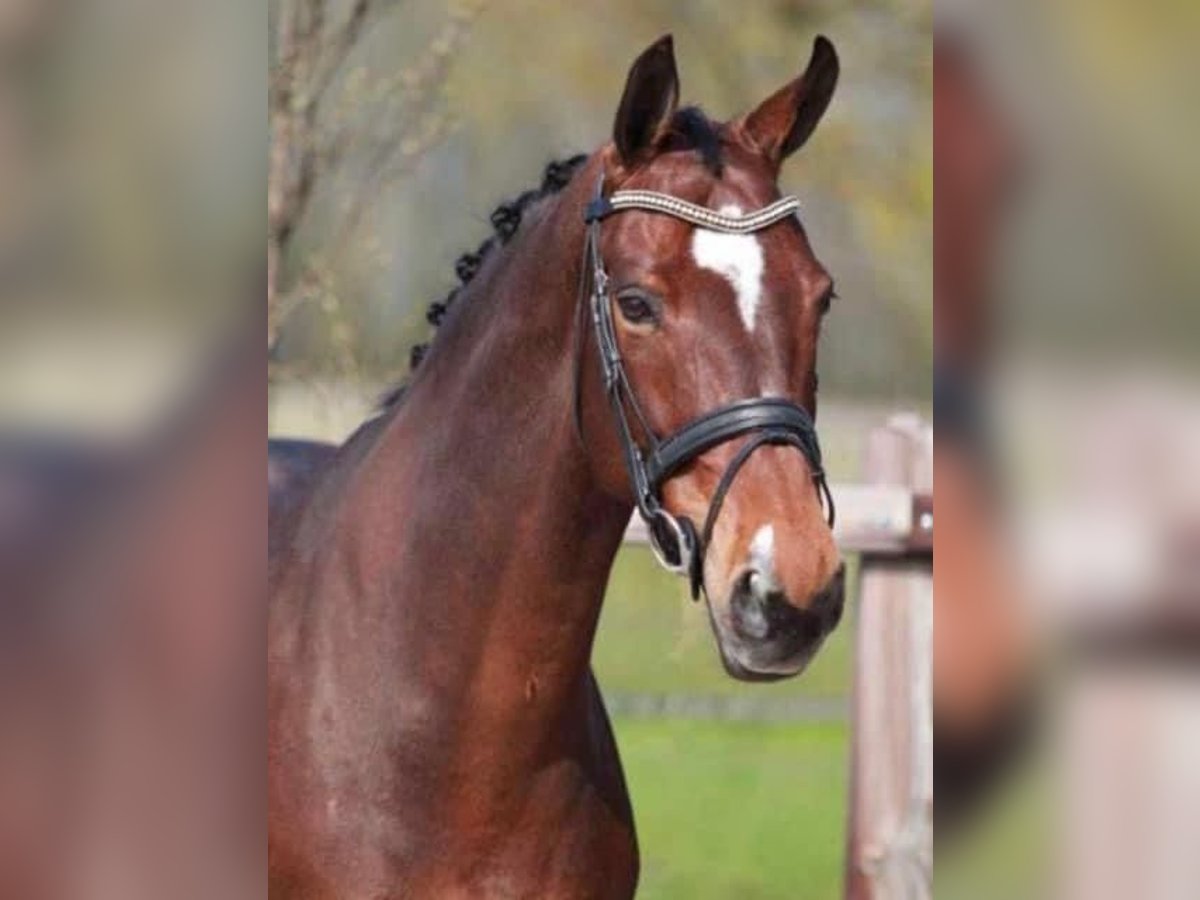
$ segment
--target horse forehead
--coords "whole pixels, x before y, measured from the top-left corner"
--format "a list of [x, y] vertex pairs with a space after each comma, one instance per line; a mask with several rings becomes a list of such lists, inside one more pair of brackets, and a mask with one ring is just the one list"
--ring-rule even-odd
[[[733, 234], [697, 227], [691, 235], [690, 246], [691, 259], [697, 267], [713, 272], [725, 280], [731, 289], [742, 320], [748, 330], [753, 332], [757, 323], [759, 307], [764, 293], [765, 261], [764, 247], [757, 233]], [[718, 211], [726, 215], [741, 216], [745, 211], [740, 205], [730, 203], [720, 207]]]
[[[688, 270], [717, 275], [729, 289], [719, 293], [732, 299], [745, 326], [752, 331], [764, 321], [760, 313], [773, 295], [790, 295], [792, 286], [807, 279], [815, 262], [796, 223], [779, 222], [759, 232], [736, 235], [701, 228], [659, 213], [631, 210], [616, 238], [619, 246], [634, 259], [669, 282], [686, 276]], [[780, 197], [776, 182], [745, 166], [729, 166], [721, 179], [670, 177], [632, 186], [638, 189], [656, 190], [728, 215], [744, 215], [765, 207]]]
[[[744, 326], [753, 334], [763, 321], [763, 311], [771, 297], [790, 294], [790, 288], [803, 273], [805, 248], [792, 229], [780, 222], [763, 231], [744, 234], [734, 234], [698, 227], [692, 229], [687, 248], [688, 261], [698, 269], [716, 274], [728, 285]], [[723, 215], [740, 216], [762, 207], [725, 203], [715, 208]]]

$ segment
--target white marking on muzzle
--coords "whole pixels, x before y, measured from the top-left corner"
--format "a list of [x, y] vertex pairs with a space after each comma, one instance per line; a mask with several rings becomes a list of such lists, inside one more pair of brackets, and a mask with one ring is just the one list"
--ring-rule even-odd
[[[748, 329], [753, 331], [762, 292], [763, 254], [760, 244], [755, 234], [737, 235], [696, 228], [692, 241], [692, 255], [698, 266], [716, 272], [729, 281], [734, 289], [740, 314]], [[742, 215], [738, 206], [725, 206], [718, 211], [727, 215]]]
[[749, 565], [751, 569], [749, 587], [754, 595], [762, 597], [777, 588], [774, 564], [774, 535], [773, 524], [760, 527], [751, 540], [749, 551]]

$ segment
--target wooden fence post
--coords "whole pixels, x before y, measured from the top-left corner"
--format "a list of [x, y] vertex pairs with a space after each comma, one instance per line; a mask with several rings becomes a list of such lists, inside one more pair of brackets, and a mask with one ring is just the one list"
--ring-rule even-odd
[[852, 900], [928, 900], [932, 894], [932, 719], [931, 704], [933, 601], [932, 562], [932, 428], [914, 415], [897, 415], [870, 434], [865, 463], [865, 480], [872, 484], [900, 485], [914, 494], [912, 536], [905, 553], [862, 553], [857, 598], [847, 847], [846, 896]]

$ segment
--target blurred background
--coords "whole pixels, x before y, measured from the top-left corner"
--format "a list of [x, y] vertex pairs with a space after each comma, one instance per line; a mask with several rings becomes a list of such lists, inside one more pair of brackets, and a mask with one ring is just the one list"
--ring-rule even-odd
[[266, 192], [266, 10], [237, 0], [0, 0], [0, 896], [27, 900], [255, 897], [262, 887], [262, 742], [264, 530], [263, 198]]
[[[387, 385], [404, 381], [412, 346], [430, 337], [424, 309], [455, 285], [454, 260], [491, 233], [488, 215], [497, 204], [536, 184], [547, 161], [590, 151], [607, 139], [630, 62], [659, 34], [674, 33], [684, 103], [696, 102], [717, 119], [731, 118], [755, 105], [802, 70], [816, 33], [828, 34], [842, 56], [842, 79], [830, 110], [810, 143], [783, 170], [782, 189], [802, 198], [802, 216], [816, 253], [837, 280], [840, 299], [827, 322], [820, 358], [822, 443], [832, 479], [857, 480], [867, 431], [897, 409], [928, 409], [931, 373], [930, 5], [922, 2], [677, 2], [581, 4], [425, 0], [361, 7], [349, 2], [280, 2], [271, 5], [273, 77], [293, 79], [300, 106], [272, 103], [272, 326], [277, 342], [271, 356], [270, 433], [340, 441], [369, 414]], [[838, 897], [846, 864], [852, 623], [842, 625], [803, 678], [776, 685], [738, 685], [722, 671], [705, 616], [676, 579], [661, 573], [644, 547], [630, 547], [619, 556], [602, 617], [594, 664], [610, 709], [635, 808], [643, 861], [640, 897], [655, 898]], [[305, 38], [319, 22], [324, 41]]]
[[152, 0], [3, 0], [0, 4], [0, 425], [122, 442], [177, 402], [208, 352], [261, 313], [262, 211], [266, 166], [263, 120], [267, 91], [262, 71], [267, 33], [265, 12], [234, 0], [159, 2]]
[[[944, 897], [1176, 898], [1200, 895], [1194, 848], [1200, 805], [1195, 760], [1200, 748], [1200, 621], [1200, 500], [1195, 473], [1200, 456], [1199, 271], [1194, 250], [1200, 170], [1195, 161], [1197, 60], [1200, 10], [1194, 3], [1040, 2], [992, 3], [946, 0], [935, 9], [934, 216], [937, 473], [942, 514], [937, 548], [935, 682], [969, 685], [934, 706], [940, 734], [959, 738], [958, 770], [934, 759], [940, 799], [959, 787], [970, 812], [937, 832], [935, 892]], [[987, 593], [995, 614], [981, 615]]]
[[[410, 347], [428, 335], [423, 308], [454, 285], [453, 260], [488, 234], [487, 216], [498, 203], [537, 183], [546, 161], [593, 150], [608, 135], [628, 66], [636, 54], [662, 32], [675, 34], [684, 96], [721, 120], [743, 112], [800, 71], [815, 33], [827, 32], [844, 55], [842, 83], [818, 141], [784, 171], [784, 188], [800, 194], [813, 243], [847, 297], [826, 337], [821, 380], [829, 396], [889, 403], [928, 396], [930, 345], [929, 215], [930, 211], [929, 4], [758, 2], [748, 10], [717, 2], [583, 4], [455, 2], [370, 3], [362, 27], [353, 27], [354, 3], [317, 4], [324, 9], [326, 42], [335, 42], [339, 24], [352, 24], [353, 47], [316, 46], [296, 77], [320, 82], [319, 98], [304, 91], [301, 110], [276, 118], [272, 159], [278, 351], [274, 361], [281, 380], [307, 376], [387, 383], [404, 376]], [[284, 27], [288, 3], [272, 4], [273, 60], [286, 57], [281, 41], [309, 46]]]

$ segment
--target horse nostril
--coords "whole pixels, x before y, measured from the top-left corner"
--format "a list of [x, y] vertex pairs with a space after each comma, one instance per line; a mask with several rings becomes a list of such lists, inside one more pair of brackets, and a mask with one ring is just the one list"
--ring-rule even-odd
[[820, 592], [814, 595], [806, 608], [793, 605], [774, 579], [755, 568], [748, 568], [735, 580], [730, 601], [734, 629], [743, 637], [753, 641], [780, 640], [797, 644], [814, 644], [835, 628], [841, 619], [844, 603], [844, 565]]
[[766, 579], [756, 570], [748, 570], [739, 577], [735, 583], [731, 599], [731, 608], [736, 629], [745, 637], [755, 639], [767, 638], [771, 630], [771, 624], [767, 612]]
[[822, 591], [813, 597], [807, 608], [799, 607], [792, 604], [773, 579], [752, 568], [745, 571], [735, 581], [731, 597], [732, 620], [736, 631], [747, 639], [758, 641], [781, 639], [799, 644], [814, 644], [834, 629], [839, 622], [843, 611], [844, 587], [843, 569], [839, 570]]
[[768, 598], [766, 608], [772, 637], [788, 639], [803, 645], [810, 645], [820, 640], [828, 631], [825, 617], [816, 611], [797, 607], [788, 602], [783, 594], [776, 592]]

